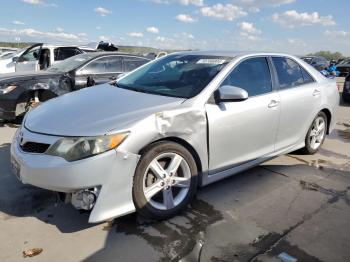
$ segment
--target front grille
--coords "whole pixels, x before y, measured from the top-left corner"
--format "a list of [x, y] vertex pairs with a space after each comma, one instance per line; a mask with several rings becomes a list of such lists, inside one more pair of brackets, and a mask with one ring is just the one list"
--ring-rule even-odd
[[38, 153], [40, 154], [46, 152], [50, 145], [48, 144], [39, 143], [33, 142], [27, 142], [22, 145], [21, 144], [21, 148], [24, 152], [33, 153]]

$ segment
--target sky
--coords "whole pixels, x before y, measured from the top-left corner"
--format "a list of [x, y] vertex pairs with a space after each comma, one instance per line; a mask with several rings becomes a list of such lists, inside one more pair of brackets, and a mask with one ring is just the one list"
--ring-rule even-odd
[[350, 8], [350, 1], [346, 0], [235, 0], [130, 0], [126, 1], [106, 0], [1, 0], [0, 30], [0, 41], [23, 41], [52, 43], [83, 44], [95, 41], [109, 41], [119, 45], [133, 45], [154, 47], [162, 49], [193, 49], [212, 50], [263, 51], [285, 52], [300, 55], [321, 50], [339, 51], [346, 55], [350, 56], [350, 16], [344, 11]]

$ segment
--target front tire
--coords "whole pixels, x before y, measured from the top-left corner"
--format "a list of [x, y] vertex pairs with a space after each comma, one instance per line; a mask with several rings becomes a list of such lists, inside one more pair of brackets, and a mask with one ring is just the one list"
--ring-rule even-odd
[[161, 141], [151, 145], [142, 156], [136, 169], [133, 187], [133, 198], [137, 211], [148, 218], [161, 220], [175, 216], [180, 211], [189, 204], [197, 189], [197, 169], [195, 161], [192, 155], [185, 147], [173, 142]]
[[328, 124], [327, 116], [323, 112], [319, 112], [318, 114], [312, 123], [307, 133], [305, 140], [305, 146], [302, 150], [303, 153], [311, 155], [316, 153], [322, 145], [324, 141], [326, 136], [326, 132]]

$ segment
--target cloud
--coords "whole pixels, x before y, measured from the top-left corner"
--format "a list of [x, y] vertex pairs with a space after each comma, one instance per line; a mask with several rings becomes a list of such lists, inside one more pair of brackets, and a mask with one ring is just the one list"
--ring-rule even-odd
[[25, 23], [21, 21], [15, 20], [11, 22], [13, 23], [11, 24], [18, 25], [25, 25]]
[[46, 3], [42, 0], [21, 0], [22, 2], [33, 5], [48, 7], [58, 7], [58, 5], [54, 3]]
[[22, 2], [34, 5], [38, 5], [42, 3], [42, 1], [40, 0], [22, 0]]
[[19, 37], [17, 36], [25, 37], [41, 41], [49, 39], [49, 40], [62, 41], [68, 41], [70, 42], [75, 41], [80, 42], [82, 39], [77, 35], [69, 33], [59, 32], [43, 32], [32, 28], [20, 29], [14, 29], [0, 28], [0, 35], [7, 36], [7, 37], [14, 36]]
[[213, 18], [221, 20], [233, 21], [234, 20], [241, 17], [247, 16], [247, 12], [246, 12], [240, 7], [235, 5], [229, 4], [224, 5], [219, 3], [219, 4], [214, 5], [212, 6], [208, 6], [200, 8], [200, 13], [204, 16]]
[[149, 27], [145, 30], [150, 33], [157, 34], [159, 33], [159, 29], [153, 26], [151, 27]]
[[141, 38], [143, 37], [143, 33], [141, 32], [132, 32], [128, 33], [128, 36], [134, 37]]
[[95, 12], [104, 17], [105, 16], [111, 13], [111, 11], [103, 7], [98, 7], [94, 9]]
[[61, 27], [57, 27], [55, 31], [58, 32], [64, 32], [64, 29]]
[[285, 27], [292, 28], [296, 26], [302, 26], [319, 25], [328, 26], [335, 25], [336, 23], [331, 15], [325, 16], [320, 16], [318, 12], [309, 13], [303, 12], [305, 13], [298, 13], [298, 12], [294, 10], [290, 10], [283, 13], [277, 13], [273, 14], [272, 19], [274, 22], [279, 24]]
[[187, 5], [203, 6], [204, 4], [204, 0], [149, 0], [149, 2], [152, 2], [158, 4], [172, 4], [172, 3], [184, 5], [189, 6]]
[[204, 5], [204, 1], [202, 0], [179, 0], [178, 2], [183, 5], [189, 5], [202, 6]]
[[303, 47], [307, 46], [305, 42], [301, 39], [297, 38], [288, 38], [287, 41], [290, 44], [295, 46], [299, 46]]
[[242, 32], [244, 32], [248, 34], [261, 34], [261, 30], [260, 30], [256, 28], [255, 27], [253, 23], [246, 22], [242, 22], [238, 24], [238, 25]]
[[189, 15], [184, 14], [180, 14], [176, 16], [175, 19], [181, 22], [186, 23], [192, 23], [197, 21], [197, 20], [193, 18]]
[[324, 33], [325, 35], [333, 37], [344, 37], [342, 38], [350, 37], [350, 32], [344, 31], [343, 30], [339, 31], [334, 31], [326, 30]]
[[275, 7], [288, 4], [295, 2], [295, 0], [231, 0], [231, 3], [235, 4], [239, 6], [242, 6], [252, 12], [259, 12], [262, 7], [268, 6]]
[[108, 41], [112, 38], [109, 36], [101, 35], [100, 37], [99, 35], [99, 40], [102, 41]]

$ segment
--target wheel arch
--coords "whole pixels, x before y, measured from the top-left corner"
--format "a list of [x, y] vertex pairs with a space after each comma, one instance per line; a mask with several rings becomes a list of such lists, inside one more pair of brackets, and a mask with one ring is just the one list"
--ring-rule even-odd
[[326, 115], [327, 119], [327, 132], [325, 133], [329, 134], [330, 132], [330, 128], [332, 119], [332, 115], [330, 110], [328, 108], [324, 108], [319, 112], [323, 112]]
[[173, 142], [181, 145], [187, 149], [193, 157], [195, 161], [197, 167], [198, 173], [198, 185], [201, 185], [202, 183], [202, 163], [198, 153], [197, 152], [193, 146], [185, 140], [181, 138], [177, 137], [167, 137], [165, 138], [159, 139], [152, 142], [153, 143], [148, 144], [141, 149], [138, 153], [141, 155], [146, 151], [147, 151], [148, 147], [155, 143], [164, 141], [165, 142]]

